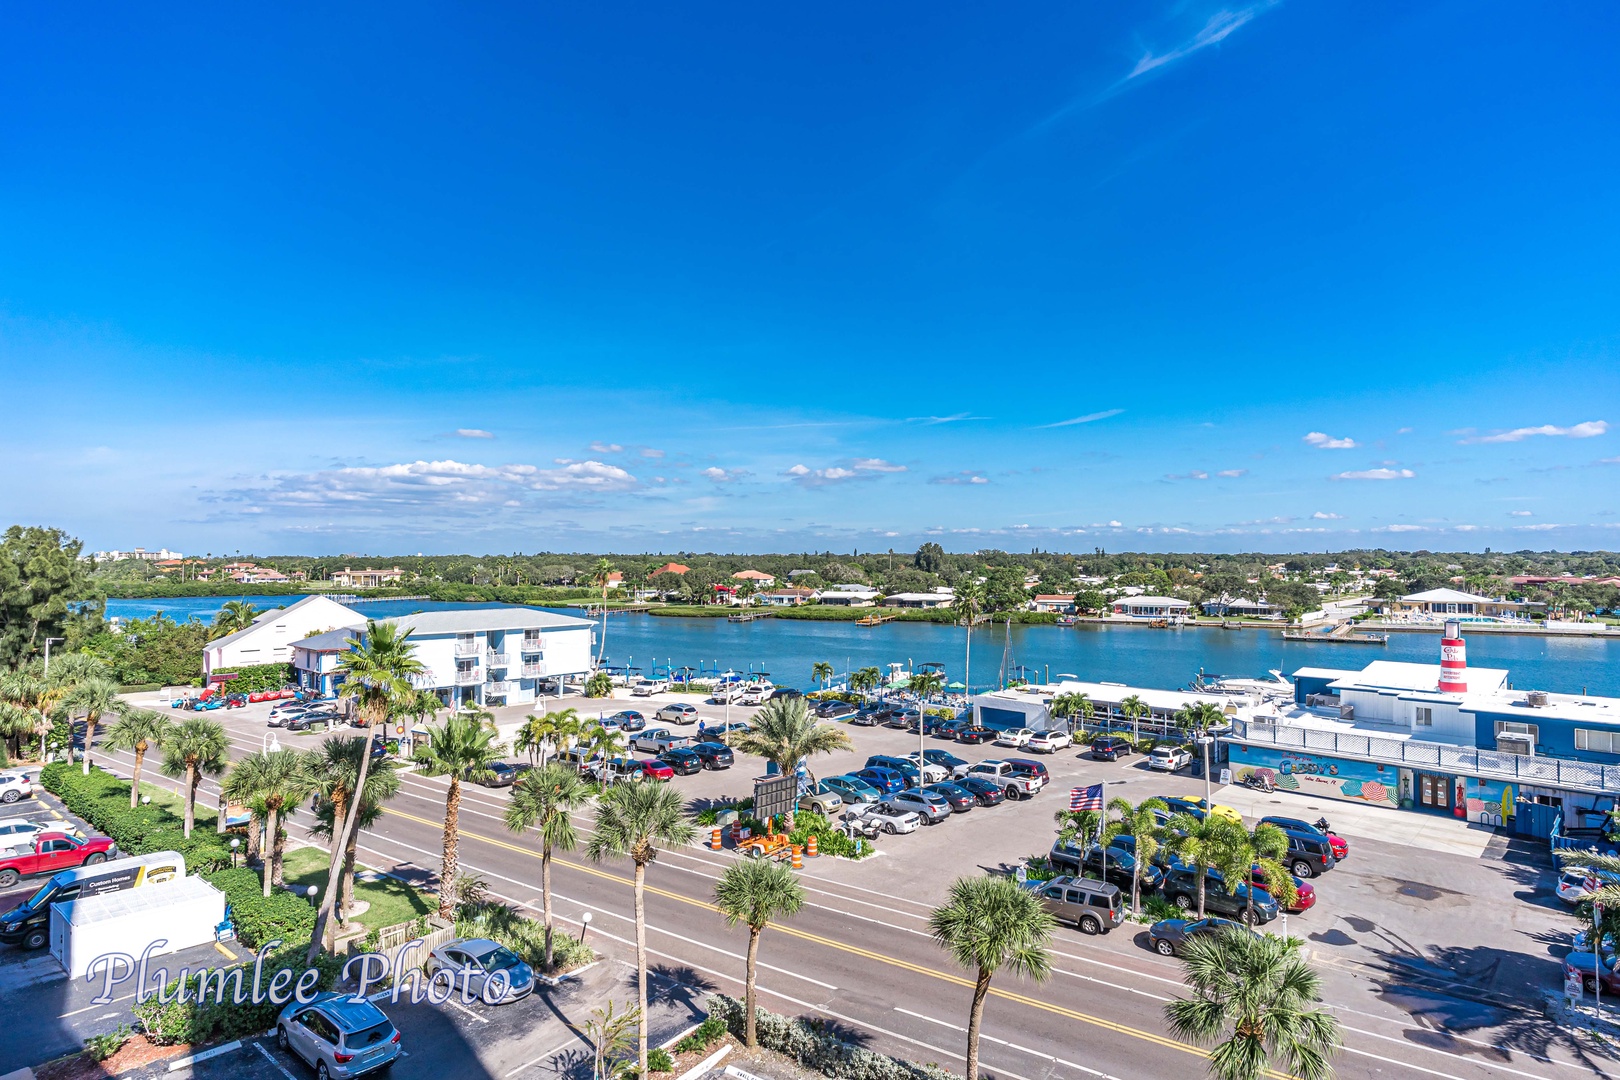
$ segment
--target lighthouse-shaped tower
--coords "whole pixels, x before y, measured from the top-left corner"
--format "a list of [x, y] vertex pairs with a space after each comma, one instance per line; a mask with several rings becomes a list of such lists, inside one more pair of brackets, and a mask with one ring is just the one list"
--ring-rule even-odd
[[1441, 668], [1438, 691], [1448, 693], [1465, 693], [1467, 688], [1465, 647], [1458, 620], [1447, 620], [1441, 644]]

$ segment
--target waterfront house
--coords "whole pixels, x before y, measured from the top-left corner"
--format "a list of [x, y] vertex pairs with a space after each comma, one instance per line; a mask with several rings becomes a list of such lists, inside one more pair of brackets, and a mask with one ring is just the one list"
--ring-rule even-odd
[[903, 592], [886, 596], [882, 601], [883, 606], [913, 609], [936, 609], [950, 606], [954, 600], [954, 593], [950, 588], [938, 587], [928, 593], [913, 593]]
[[1186, 618], [1192, 606], [1186, 601], [1170, 597], [1143, 595], [1116, 598], [1110, 605], [1113, 617], [1140, 620], [1150, 620]]
[[1029, 607], [1032, 611], [1052, 613], [1061, 613], [1073, 611], [1074, 598], [1073, 594], [1038, 594], [1030, 602]]
[[818, 596], [815, 590], [802, 587], [791, 587], [778, 590], [756, 594], [754, 598], [757, 603], [767, 606], [779, 607], [790, 606], [798, 606], [808, 603]]
[[854, 584], [838, 584], [822, 590], [818, 599], [822, 605], [849, 607], [870, 607], [874, 605], [881, 594], [876, 590], [864, 585]]
[[1229, 597], [1223, 594], [1220, 598], [1206, 601], [1201, 605], [1204, 614], [1209, 616], [1260, 619], [1284, 619], [1284, 611], [1281, 607], [1273, 605], [1263, 597], [1257, 600], [1252, 600], [1242, 597]]
[[1447, 588], [1438, 588], [1403, 596], [1394, 600], [1368, 600], [1372, 609], [1398, 621], [1441, 622], [1449, 618], [1474, 619], [1517, 619], [1525, 617], [1529, 611], [1543, 609], [1545, 605], [1491, 598]]
[[364, 568], [357, 570], [346, 567], [340, 571], [335, 571], [330, 574], [330, 579], [333, 583], [346, 588], [378, 588], [394, 584], [400, 581], [405, 574], [398, 566], [388, 569], [368, 569]]

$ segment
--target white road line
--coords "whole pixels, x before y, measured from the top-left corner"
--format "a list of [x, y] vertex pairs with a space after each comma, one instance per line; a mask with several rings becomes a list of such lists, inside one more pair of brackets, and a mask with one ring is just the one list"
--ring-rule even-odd
[[262, 1042], [256, 1042], [252, 1044], [283, 1076], [287, 1080], [297, 1080], [264, 1046]]
[[[1118, 1077], [1081, 1065], [986, 1034], [981, 1031], [981, 1040], [995, 1043], [1078, 1070], [1089, 1075], [1107, 1080], [1119, 1080]], [[966, 1028], [962, 1026], [899, 1007], [894, 1011], [959, 1032], [966, 1033]]]
[[488, 1019], [472, 1011], [452, 998], [445, 1002], [479, 1022], [487, 1024]]
[[[1347, 1052], [1433, 1076], [1444, 1078], [1444, 1080], [1464, 1080], [1454, 1075], [1414, 1065], [1408, 1062], [1385, 1057], [1355, 1048], [1344, 1044], [1341, 1049]], [[1480, 1062], [1487, 1067], [1493, 1067], [1486, 1063]]]
[[577, 1042], [583, 1042], [587, 1045], [591, 1044], [576, 1033], [569, 1041], [510, 1070], [505, 1075], [510, 1077], [541, 1062], [554, 1057], [570, 1047]]
[[[1397, 1038], [1342, 1024], [1343, 1030], [1350, 1031], [1373, 1038], [1398, 1044], [1408, 1048], [1414, 1048], [1469, 1063], [1483, 1063], [1476, 1059], [1407, 1039]], [[1488, 1064], [1495, 1069], [1536, 1080], [1542, 1080], [1541, 1074], [1527, 1073], [1504, 1064], [1492, 1062]], [[1552, 1059], [1526, 1053], [1523, 1055], [1547, 1064], [1561, 1064]], [[1479, 1045], [1507, 1053], [1514, 1053], [1508, 1048], [1483, 1044]], [[1594, 1071], [1582, 1067], [1583, 1072]], [[1434, 1034], [1446, 1034], [1443, 1030]]]

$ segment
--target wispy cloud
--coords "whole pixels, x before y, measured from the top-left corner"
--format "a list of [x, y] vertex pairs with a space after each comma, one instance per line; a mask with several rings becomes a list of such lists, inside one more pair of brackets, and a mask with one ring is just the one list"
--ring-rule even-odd
[[735, 469], [729, 470], [717, 467], [709, 467], [700, 471], [699, 475], [717, 483], [730, 483], [750, 474], [744, 469]]
[[462, 429], [457, 429], [452, 433], [456, 437], [467, 439], [494, 439], [493, 433], [482, 429], [476, 429], [464, 428]]
[[1423, 531], [1427, 531], [1427, 527], [1421, 525], [1411, 524], [1392, 524], [1384, 526], [1375, 527], [1372, 532], [1402, 533]]
[[1115, 408], [1085, 415], [1049, 424], [1038, 426], [1042, 428], [1055, 428], [1090, 423], [1110, 418], [1122, 414], [1125, 410], [1121, 408]]
[[1245, 469], [1228, 469], [1217, 471], [1216, 476], [1223, 478], [1239, 478], [1247, 475], [1249, 470]]
[[624, 448], [622, 445], [614, 443], [606, 443], [599, 441], [591, 443], [589, 447], [591, 452], [601, 454], [614, 454], [623, 452]]
[[966, 421], [979, 421], [991, 419], [990, 417], [972, 415], [969, 411], [946, 416], [934, 416], [908, 417], [906, 422], [929, 425], [945, 424]]
[[1379, 481], [1412, 478], [1416, 475], [1411, 469], [1377, 468], [1375, 469], [1346, 471], [1332, 476], [1336, 480], [1375, 480]]
[[1313, 431], [1302, 437], [1302, 441], [1314, 447], [1321, 449], [1353, 449], [1358, 445], [1354, 440], [1348, 437], [1337, 438], [1329, 436], [1325, 433]]
[[889, 462], [879, 458], [858, 458], [851, 463], [856, 470], [883, 473], [896, 473], [908, 471], [906, 466]]
[[828, 484], [859, 479], [875, 479], [881, 475], [908, 471], [906, 466], [889, 462], [879, 458], [859, 458], [842, 464], [820, 469], [813, 469], [801, 463], [795, 465], [784, 471], [783, 475], [801, 486], [816, 487]]
[[1551, 531], [1568, 527], [1567, 525], [1556, 523], [1536, 523], [1526, 525], [1514, 526], [1515, 531], [1525, 531], [1540, 532]]
[[640, 450], [641, 456], [648, 459], [661, 459], [665, 457], [665, 451], [658, 449], [649, 447], [645, 447]]
[[1336, 513], [1318, 511], [1313, 513], [1312, 518], [1316, 520], [1343, 520], [1343, 516]]
[[1193, 37], [1164, 53], [1156, 55], [1150, 51], [1145, 54], [1126, 77], [1127, 82], [1219, 43], [1248, 23], [1272, 4], [1268, 2], [1253, 5], [1233, 11], [1224, 9], [1215, 13]]
[[1165, 479], [1174, 481], [1177, 480], [1207, 480], [1209, 476], [1208, 472], [1194, 470], [1184, 474], [1166, 474]]
[[928, 482], [937, 485], [984, 485], [990, 483], [986, 477], [973, 470], [965, 470], [958, 473], [932, 477]]
[[1604, 420], [1595, 420], [1564, 427], [1553, 425], [1544, 425], [1518, 428], [1482, 436], [1475, 436], [1459, 440], [1462, 444], [1481, 443], [1514, 443], [1536, 436], [1557, 437], [1580, 439], [1600, 436], [1606, 433], [1609, 425]]
[[1533, 512], [1528, 510], [1513, 510], [1509, 512], [1509, 516], [1518, 517], [1529, 517], [1533, 516]]

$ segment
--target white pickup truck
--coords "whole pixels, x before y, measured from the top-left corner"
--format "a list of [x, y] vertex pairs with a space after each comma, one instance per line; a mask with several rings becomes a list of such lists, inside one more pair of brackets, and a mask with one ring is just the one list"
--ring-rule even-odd
[[632, 737], [631, 744], [633, 749], [656, 754], [675, 747], [691, 746], [694, 740], [689, 736], [676, 733], [664, 728], [656, 728], [637, 733]]
[[648, 679], [640, 679], [632, 686], [631, 693], [634, 696], [650, 697], [656, 694], [666, 692], [669, 688], [668, 680]]

